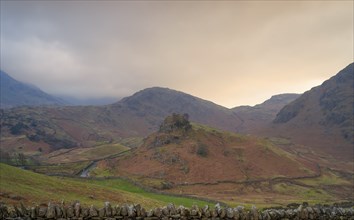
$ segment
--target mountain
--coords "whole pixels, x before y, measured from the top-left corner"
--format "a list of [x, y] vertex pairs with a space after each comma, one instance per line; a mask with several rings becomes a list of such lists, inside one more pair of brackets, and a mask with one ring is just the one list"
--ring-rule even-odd
[[354, 62], [335, 75], [321, 85], [313, 88], [302, 95], [299, 98], [285, 106], [277, 115], [270, 130], [272, 135], [288, 137], [300, 143], [331, 154], [337, 156], [353, 159], [353, 148], [354, 144], [353, 137], [353, 121], [354, 113], [353, 109], [354, 101]]
[[290, 93], [288, 94], [281, 94], [272, 96], [271, 98], [260, 104], [253, 106], [254, 107], [248, 106], [241, 106], [231, 109], [238, 117], [242, 122], [237, 128], [237, 132], [246, 133], [259, 134], [257, 133], [266, 127], [269, 126], [276, 116], [279, 111], [286, 105], [293, 101], [301, 95], [295, 94]]
[[237, 125], [242, 121], [227, 108], [223, 107], [212, 102], [201, 99], [188, 94], [167, 88], [154, 87], [140, 91], [129, 97], [123, 99], [114, 105], [126, 108], [130, 110], [134, 114], [141, 117], [151, 118], [158, 118], [154, 126], [158, 126], [164, 118], [172, 113], [187, 113], [192, 121], [215, 127], [221, 129], [232, 131], [236, 131]]
[[29, 106], [50, 105], [63, 105], [66, 103], [60, 99], [50, 95], [35, 87], [18, 81], [14, 79], [6, 73], [0, 70], [0, 83], [1, 87], [0, 92], [1, 92], [0, 107], [3, 108], [9, 108], [19, 106]]
[[[10, 137], [1, 139], [2, 146], [9, 146], [9, 148], [19, 142], [30, 150], [41, 145], [42, 150], [46, 149], [49, 151], [62, 148], [70, 148], [80, 146], [93, 146], [99, 143], [106, 142], [124, 142], [124, 144], [137, 146], [140, 140], [147, 135], [157, 130], [160, 124], [166, 116], [172, 113], [188, 113], [191, 121], [209, 125], [224, 130], [235, 131], [240, 121], [229, 109], [187, 94], [166, 88], [158, 88], [154, 87], [140, 91], [131, 96], [111, 105], [101, 106], [70, 106], [53, 108], [43, 107], [26, 107], [0, 111], [0, 121], [3, 137]], [[129, 143], [125, 142], [129, 139]]]
[[[14, 149], [13, 146], [19, 146], [33, 152], [40, 148], [45, 152], [66, 148], [95, 146], [104, 143], [119, 143], [133, 147], [139, 146], [143, 138], [157, 130], [164, 118], [173, 113], [188, 114], [190, 121], [223, 130], [234, 132], [272, 137], [286, 137], [299, 144], [308, 145], [314, 149], [321, 149], [332, 154], [344, 156], [352, 155], [352, 140], [353, 86], [353, 63], [339, 74], [317, 87], [299, 97], [295, 94], [285, 94], [275, 96], [261, 104], [251, 107], [239, 107], [232, 110], [182, 92], [166, 88], [155, 87], [142, 90], [111, 105], [99, 106], [32, 107], [15, 108], [10, 110], [4, 109], [0, 111], [0, 121], [2, 136], [0, 140], [1, 147], [7, 150]], [[277, 114], [277, 113], [285, 104], [286, 106]]]
[[214, 183], [222, 181], [235, 181], [268, 178], [272, 178], [278, 176], [290, 177], [309, 176], [316, 173], [316, 166], [284, 151], [274, 145], [268, 140], [225, 132], [202, 125], [196, 124], [190, 124], [188, 120], [188, 115], [173, 114], [167, 117], [161, 125], [159, 131], [148, 136], [145, 140], [143, 145], [135, 150], [128, 156], [108, 162], [119, 175], [140, 175], [152, 178], [159, 178], [171, 182], [179, 184], [186, 182], [190, 184], [197, 183]]

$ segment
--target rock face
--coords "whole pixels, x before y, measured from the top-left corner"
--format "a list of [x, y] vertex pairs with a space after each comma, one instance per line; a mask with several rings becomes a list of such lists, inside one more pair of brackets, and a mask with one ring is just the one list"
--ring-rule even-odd
[[[144, 208], [139, 205], [130, 205], [124, 204], [122, 207], [118, 206], [113, 207], [107, 202], [98, 215], [96, 208], [81, 208], [80, 203], [75, 203], [75, 216], [72, 212], [73, 206], [64, 207], [62, 212], [54, 212], [59, 206], [53, 204], [48, 207], [41, 207], [38, 212], [28, 212], [20, 211], [15, 205], [13, 210], [9, 208], [4, 204], [0, 204], [0, 218], [5, 220], [16, 219], [20, 220], [24, 219], [28, 220], [35, 219], [59, 219], [63, 220], [68, 219], [138, 219], [150, 220], [171, 219], [183, 219], [181, 220], [194, 219], [198, 220], [207, 219], [218, 219], [251, 220], [265, 219], [270, 220], [287, 220], [324, 219], [328, 220], [335, 219], [350, 220], [354, 218], [354, 210], [352, 206], [348, 208], [344, 208], [337, 205], [331, 206], [327, 206], [317, 205], [313, 207], [302, 205], [294, 209], [289, 208], [283, 209], [267, 209], [263, 211], [259, 211], [254, 205], [250, 211], [240, 206], [235, 208], [227, 207], [222, 207], [217, 203], [213, 209], [206, 205], [203, 209], [194, 204], [191, 209], [180, 206], [177, 209], [172, 203], [162, 208], [157, 207], [146, 212]], [[27, 210], [33, 210], [36, 208], [30, 208]], [[78, 208], [83, 211], [77, 211]], [[68, 213], [67, 215], [63, 213]]]
[[192, 127], [188, 119], [190, 119], [189, 118], [188, 114], [178, 114], [174, 113], [171, 115], [166, 117], [160, 126], [158, 133], [158, 134], [155, 138], [154, 142], [151, 146], [150, 148], [153, 147], [159, 147], [170, 144], [174, 143], [178, 144], [183, 136], [185, 136], [192, 128]]
[[162, 124], [161, 125], [159, 131], [160, 132], [170, 133], [174, 131], [180, 131], [184, 132], [189, 131], [192, 127], [189, 121], [189, 115], [187, 114], [175, 114], [175, 113], [170, 116], [166, 117]]

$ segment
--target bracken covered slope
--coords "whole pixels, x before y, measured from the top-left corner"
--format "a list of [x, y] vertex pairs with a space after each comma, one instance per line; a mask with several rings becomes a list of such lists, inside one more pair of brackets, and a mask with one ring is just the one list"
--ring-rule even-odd
[[129, 175], [141, 175], [156, 178], [161, 178], [176, 183], [181, 184], [185, 182], [190, 183], [215, 183], [221, 181], [236, 181], [254, 179], [271, 178], [279, 176], [292, 177], [311, 175], [315, 174], [317, 167], [313, 164], [282, 150], [267, 140], [254, 137], [233, 134], [228, 132], [224, 132], [207, 127], [195, 124], [191, 127], [184, 116], [175, 114], [166, 118], [158, 132], [152, 134], [145, 139], [143, 146], [135, 150], [128, 156], [121, 158], [115, 159], [115, 169]]

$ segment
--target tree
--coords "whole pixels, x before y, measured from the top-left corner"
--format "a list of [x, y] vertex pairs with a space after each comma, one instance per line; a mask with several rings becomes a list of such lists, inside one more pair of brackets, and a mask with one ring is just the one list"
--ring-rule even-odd
[[23, 153], [19, 153], [18, 155], [18, 159], [19, 165], [23, 166], [26, 165], [26, 158], [24, 154]]

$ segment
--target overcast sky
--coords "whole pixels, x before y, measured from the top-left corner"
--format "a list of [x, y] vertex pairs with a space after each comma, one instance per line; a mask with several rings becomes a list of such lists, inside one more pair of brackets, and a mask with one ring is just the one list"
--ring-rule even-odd
[[73, 96], [79, 98], [115, 97], [119, 99], [142, 89], [155, 86], [166, 87], [182, 91], [227, 107], [259, 104], [274, 94], [294, 92], [301, 93], [323, 82], [353, 61], [353, 1], [249, 1], [140, 1], [1, 1], [1, 69], [20, 81], [31, 83], [52, 94]]

